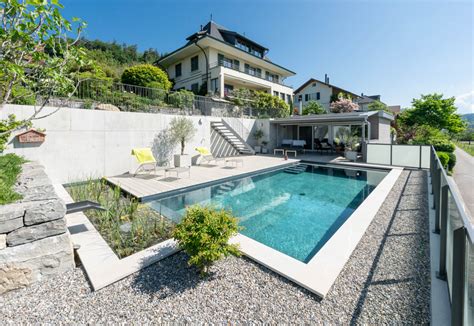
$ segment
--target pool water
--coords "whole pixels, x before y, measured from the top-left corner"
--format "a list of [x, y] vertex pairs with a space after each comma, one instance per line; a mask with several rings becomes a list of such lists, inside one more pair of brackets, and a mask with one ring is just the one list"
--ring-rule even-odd
[[309, 261], [356, 209], [388, 172], [377, 170], [356, 170], [303, 164], [297, 169], [283, 169], [235, 180], [188, 192], [180, 195], [150, 202], [150, 206], [175, 222], [179, 222], [185, 212], [186, 207], [194, 204], [207, 205], [230, 210], [238, 218], [243, 229], [240, 233], [270, 247], [305, 263]]

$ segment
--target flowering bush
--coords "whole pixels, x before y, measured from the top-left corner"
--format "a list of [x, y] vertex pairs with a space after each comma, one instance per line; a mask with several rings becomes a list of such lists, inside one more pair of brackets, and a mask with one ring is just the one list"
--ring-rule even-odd
[[336, 113], [344, 113], [351, 112], [359, 108], [358, 104], [352, 102], [351, 100], [343, 98], [341, 98], [336, 101], [335, 101], [330, 104], [330, 108], [331, 112]]

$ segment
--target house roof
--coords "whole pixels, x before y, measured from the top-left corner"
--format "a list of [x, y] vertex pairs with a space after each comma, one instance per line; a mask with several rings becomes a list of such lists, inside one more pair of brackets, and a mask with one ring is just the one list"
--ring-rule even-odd
[[358, 98], [361, 96], [351, 92], [334, 85], [318, 80], [314, 78], [311, 78], [307, 81], [294, 91], [294, 94], [297, 94], [310, 84], [316, 82], [323, 84], [329, 87], [334, 88], [341, 91], [345, 93], [351, 94], [353, 97]]
[[376, 101], [380, 101], [380, 95], [376, 95], [366, 96], [365, 95], [361, 97], [357, 100], [358, 105], [359, 104], [364, 104], [371, 103]]
[[297, 74], [293, 71], [277, 64], [271, 61], [266, 55], [262, 58], [253, 55], [248, 52], [241, 49], [235, 46], [231, 43], [226, 40], [226, 35], [238, 35], [238, 37], [255, 46], [260, 48], [264, 51], [268, 51], [268, 49], [238, 33], [231, 31], [226, 28], [211, 21], [207, 24], [199, 31], [193, 34], [186, 38], [188, 42], [183, 46], [172, 52], [160, 58], [156, 63], [156, 64], [160, 65], [174, 56], [187, 49], [195, 44], [197, 40], [201, 41], [207, 39], [217, 41], [230, 47], [233, 49], [251, 56], [261, 60], [277, 68], [282, 69], [290, 75], [294, 75]]
[[373, 116], [378, 115], [378, 117], [390, 120], [394, 120], [393, 116], [383, 111], [368, 111], [364, 112], [337, 113], [314, 115], [295, 116], [288, 118], [284, 118], [274, 119], [269, 122], [276, 124], [298, 124], [321, 123], [341, 122], [358, 121], [365, 121], [369, 117]]

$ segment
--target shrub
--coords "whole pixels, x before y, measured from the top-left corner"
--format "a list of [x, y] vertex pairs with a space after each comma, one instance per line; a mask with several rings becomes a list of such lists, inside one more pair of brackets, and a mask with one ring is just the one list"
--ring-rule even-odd
[[154, 87], [159, 88], [166, 90], [166, 91], [170, 89], [172, 85], [168, 78], [167, 74], [161, 69], [155, 66], [148, 64], [141, 64], [125, 69], [121, 78], [122, 83], [127, 84], [140, 86], [145, 87], [149, 87], [150, 84], [153, 83]]
[[190, 91], [182, 89], [176, 92], [170, 93], [168, 97], [169, 104], [171, 105], [182, 109], [187, 108], [192, 108], [193, 106], [194, 97], [194, 93]]
[[240, 255], [237, 245], [233, 244], [228, 244], [229, 239], [237, 234], [239, 229], [237, 218], [233, 217], [229, 211], [223, 210], [216, 210], [209, 207], [192, 206], [187, 209], [184, 218], [176, 227], [173, 232], [173, 237], [177, 240], [179, 245], [190, 257], [188, 264], [197, 266], [203, 276], [207, 274], [209, 267], [216, 261], [231, 254], [236, 255]]
[[290, 108], [288, 104], [278, 96], [274, 96], [268, 93], [262, 91], [258, 91], [254, 93], [253, 104], [257, 110], [260, 116], [267, 115], [271, 117], [287, 117], [290, 113]]
[[314, 114], [319, 115], [317, 114], [322, 114], [326, 113], [326, 111], [324, 107], [318, 102], [311, 100], [313, 101], [310, 101], [304, 106], [302, 114], [305, 115]]
[[448, 153], [440, 151], [437, 151], [437, 154], [442, 166], [446, 169], [448, 168], [450, 158]]
[[21, 157], [14, 154], [7, 154], [0, 157], [0, 205], [7, 204], [13, 202], [22, 198], [20, 194], [16, 193], [13, 189], [13, 185], [14, 185], [18, 176], [21, 171], [21, 165], [26, 161]]
[[447, 164], [448, 164], [448, 171], [453, 171], [454, 168], [456, 164], [456, 155], [454, 153], [450, 152], [448, 152], [449, 160]]
[[434, 148], [438, 151], [446, 152], [450, 153], [454, 152], [455, 148], [455, 147], [454, 143], [446, 139], [431, 139], [433, 140], [429, 141], [429, 144], [434, 146]]
[[351, 112], [359, 108], [358, 104], [352, 102], [350, 99], [340, 98], [339, 100], [335, 101], [330, 104], [330, 110], [335, 113], [344, 113]]

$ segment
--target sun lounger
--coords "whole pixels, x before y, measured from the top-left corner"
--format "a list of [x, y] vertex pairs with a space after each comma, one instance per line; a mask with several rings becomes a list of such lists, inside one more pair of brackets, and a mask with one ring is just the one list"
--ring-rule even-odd
[[205, 147], [196, 147], [195, 150], [200, 154], [201, 158], [200, 164], [205, 163], [209, 163], [213, 161], [217, 164], [217, 163], [221, 161], [225, 161], [225, 158], [217, 157], [217, 158]]
[[169, 167], [157, 166], [157, 162], [150, 148], [133, 148], [131, 154], [135, 156], [139, 164], [139, 165], [135, 172], [132, 176], [136, 176], [140, 172], [150, 173], [153, 172], [156, 174], [157, 170], [164, 170]]

